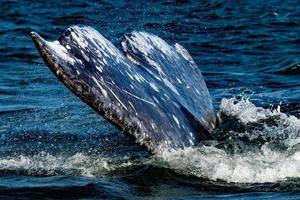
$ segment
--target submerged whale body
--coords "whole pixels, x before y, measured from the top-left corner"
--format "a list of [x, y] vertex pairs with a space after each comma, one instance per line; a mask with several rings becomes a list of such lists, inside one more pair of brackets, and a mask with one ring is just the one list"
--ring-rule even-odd
[[47, 42], [36, 33], [31, 33], [34, 42], [38, 50], [50, 69], [58, 78], [62, 82], [83, 101], [120, 129], [134, 137], [136, 141], [154, 153], [167, 149], [177, 149], [195, 145], [202, 140], [211, 139], [211, 132], [216, 124], [216, 118], [210, 95], [200, 71], [186, 49], [178, 44], [170, 45], [157, 36], [143, 32], [134, 32], [124, 35], [121, 51], [93, 28], [86, 26], [73, 26], [60, 36], [59, 41]]

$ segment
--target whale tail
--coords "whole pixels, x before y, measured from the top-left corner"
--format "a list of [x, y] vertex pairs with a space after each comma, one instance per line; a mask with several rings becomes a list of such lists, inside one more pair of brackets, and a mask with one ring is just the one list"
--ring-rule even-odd
[[50, 69], [58, 78], [62, 82], [83, 101], [117, 127], [133, 136], [139, 144], [146, 146], [153, 154], [166, 149], [177, 149], [194, 145], [203, 140], [212, 138], [210, 133], [216, 125], [216, 116], [208, 90], [200, 71], [186, 49], [178, 44], [170, 45], [157, 36], [143, 32], [134, 32], [125, 35], [122, 44], [122, 52], [94, 29], [87, 26], [71, 26], [57, 41], [51, 42], [46, 41], [33, 31], [31, 35], [38, 50]]

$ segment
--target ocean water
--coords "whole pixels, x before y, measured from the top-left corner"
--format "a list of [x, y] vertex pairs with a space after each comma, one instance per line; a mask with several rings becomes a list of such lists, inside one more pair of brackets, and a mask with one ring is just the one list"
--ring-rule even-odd
[[[300, 5], [295, 1], [240, 1], [236, 2], [224, 1], [161, 1], [157, 2], [145, 1], [103, 1], [81, 0], [76, 1], [8, 0], [0, 0], [0, 171], [0, 198], [37, 199], [179, 199], [299, 199], [300, 185], [300, 76]], [[123, 34], [135, 30], [153, 33], [172, 43], [178, 42], [188, 50], [201, 70], [222, 123], [214, 132], [215, 140], [202, 142], [198, 146], [176, 151], [152, 155], [136, 144], [83, 103], [57, 80], [40, 57], [32, 42], [29, 32], [33, 30], [41, 34], [45, 39], [56, 40], [70, 25], [83, 24], [92, 26], [115, 44], [119, 44]]]

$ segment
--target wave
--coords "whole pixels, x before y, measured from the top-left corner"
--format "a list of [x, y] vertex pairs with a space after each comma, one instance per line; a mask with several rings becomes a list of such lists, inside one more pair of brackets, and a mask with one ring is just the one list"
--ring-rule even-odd
[[290, 75], [299, 75], [300, 73], [300, 63], [296, 63], [298, 64], [295, 64], [286, 68], [280, 69], [276, 71], [272, 72], [275, 74]]
[[[235, 120], [231, 121], [233, 128], [230, 130], [224, 130], [221, 132], [227, 134], [227, 138], [222, 141], [215, 141], [203, 143], [201, 146], [188, 148], [182, 150], [162, 153], [159, 158], [165, 165], [179, 173], [203, 178], [207, 178], [215, 181], [220, 180], [235, 183], [267, 183], [287, 180], [291, 178], [300, 178], [300, 137], [300, 120], [293, 116], [280, 112], [280, 107], [274, 110], [266, 109], [256, 106], [247, 99], [244, 98], [240, 100], [233, 98], [232, 99], [222, 99], [220, 114], [223, 122], [233, 116]], [[243, 128], [237, 129], [242, 126], [248, 127], [245, 131]]]
[[[101, 145], [97, 147], [97, 153], [91, 153], [85, 148], [74, 150], [71, 155], [67, 155], [43, 151], [33, 154], [23, 154], [19, 151], [14, 154], [4, 156], [0, 156], [0, 174], [4, 175], [11, 174], [38, 176], [71, 175], [77, 176], [96, 177], [103, 176], [109, 174], [126, 173], [136, 167], [144, 168], [148, 166], [167, 169], [173, 171], [177, 174], [190, 177], [191, 176], [201, 179], [207, 179], [213, 181], [224, 181], [228, 183], [272, 183], [280, 181], [285, 181], [296, 178], [300, 178], [300, 119], [294, 116], [282, 112], [280, 106], [265, 108], [256, 106], [247, 98], [233, 98], [229, 99], [222, 99], [219, 113], [218, 114], [222, 125], [213, 133], [218, 140], [205, 141], [197, 146], [174, 151], [164, 151], [159, 154], [148, 157], [143, 154], [143, 156], [129, 156], [139, 152], [133, 151], [126, 153], [110, 153], [106, 151], [101, 153]], [[90, 145], [86, 142], [83, 146]], [[90, 141], [91, 147], [93, 142]], [[122, 148], [126, 151], [127, 148]]]
[[53, 155], [46, 152], [42, 152], [31, 156], [19, 155], [0, 158], [0, 174], [4, 175], [13, 174], [35, 176], [55, 176], [59, 175], [68, 176], [83, 176], [87, 177], [102, 176], [111, 172], [115, 171], [119, 171], [127, 168], [131, 166], [135, 165], [135, 161], [127, 157], [123, 157], [118, 159], [114, 158], [101, 156], [102, 155], [93, 156], [83, 153], [77, 153], [73, 155], [69, 156], [61, 155]]

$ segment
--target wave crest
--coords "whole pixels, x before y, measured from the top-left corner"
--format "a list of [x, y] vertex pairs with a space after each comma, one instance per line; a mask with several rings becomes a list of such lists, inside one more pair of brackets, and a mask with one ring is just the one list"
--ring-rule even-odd
[[[227, 135], [222, 140], [216, 141], [205, 142], [198, 146], [170, 152], [164, 152], [157, 158], [168, 167], [181, 174], [190, 175], [213, 180], [220, 180], [228, 182], [241, 183], [267, 183], [285, 180], [289, 178], [300, 178], [300, 147], [299, 142], [300, 124], [300, 120], [293, 116], [280, 112], [280, 106], [276, 109], [267, 109], [255, 106], [249, 99], [245, 98], [239, 100], [235, 98], [222, 100], [221, 107], [219, 115], [223, 124], [216, 132], [217, 135], [223, 134]], [[229, 121], [230, 127], [225, 123]]]

